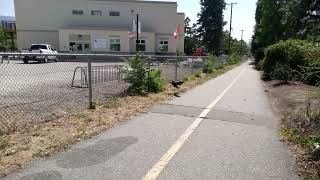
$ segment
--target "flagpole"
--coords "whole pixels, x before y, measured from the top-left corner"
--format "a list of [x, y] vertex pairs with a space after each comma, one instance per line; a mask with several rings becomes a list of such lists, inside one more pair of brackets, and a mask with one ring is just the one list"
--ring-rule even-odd
[[136, 42], [136, 52], [140, 51], [139, 50], [138, 45], [139, 47], [138, 39], [139, 41], [139, 14], [137, 14], [136, 29], [137, 36], [136, 34], [137, 37]]

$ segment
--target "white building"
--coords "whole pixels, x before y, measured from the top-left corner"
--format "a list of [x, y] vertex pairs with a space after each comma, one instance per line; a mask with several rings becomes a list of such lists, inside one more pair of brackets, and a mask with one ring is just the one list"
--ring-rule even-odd
[[[38, 43], [45, 43], [50, 44], [57, 49], [61, 51], [68, 51], [73, 50], [82, 51], [105, 52], [120, 52], [124, 53], [136, 51], [136, 37], [130, 38], [128, 31], [133, 29], [133, 23], [138, 13], [142, 31], [139, 36], [141, 47], [147, 52], [154, 53], [166, 51], [169, 53], [180, 52], [184, 52], [184, 13], [177, 13], [177, 2], [151, 1], [125, 0], [15, 0], [15, 4], [18, 48], [29, 48], [31, 44]], [[173, 35], [177, 28], [181, 26], [181, 32], [176, 40]]]

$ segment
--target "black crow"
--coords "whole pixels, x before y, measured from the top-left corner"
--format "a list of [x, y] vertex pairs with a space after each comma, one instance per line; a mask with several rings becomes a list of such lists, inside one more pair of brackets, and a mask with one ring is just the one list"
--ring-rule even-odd
[[185, 81], [173, 81], [169, 82], [176, 88], [180, 88], [178, 87], [180, 86], [185, 83], [183, 82]]

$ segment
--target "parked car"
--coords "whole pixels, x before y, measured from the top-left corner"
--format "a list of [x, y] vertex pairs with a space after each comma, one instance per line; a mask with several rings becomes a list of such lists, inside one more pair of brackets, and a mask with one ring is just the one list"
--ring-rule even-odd
[[[32, 44], [29, 50], [24, 50], [20, 51], [23, 53], [27, 53], [44, 54], [50, 54], [54, 55], [58, 54], [58, 50], [57, 52], [51, 45], [45, 44]], [[28, 63], [30, 61], [36, 61], [40, 63], [46, 63], [51, 60], [52, 61], [58, 62], [58, 57], [56, 56], [38, 56], [40, 55], [35, 56], [29, 55], [30, 56], [25, 56], [23, 57], [23, 61], [24, 63]]]

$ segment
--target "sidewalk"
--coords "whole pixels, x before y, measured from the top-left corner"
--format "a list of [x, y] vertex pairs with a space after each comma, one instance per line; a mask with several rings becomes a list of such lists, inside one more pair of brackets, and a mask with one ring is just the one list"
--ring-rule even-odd
[[[259, 73], [252, 69], [249, 65], [245, 64], [184, 94], [180, 98], [176, 98], [165, 104], [154, 107], [147, 113], [139, 116], [126, 123], [113, 128], [93, 139], [77, 144], [70, 150], [52, 157], [46, 160], [39, 160], [17, 174], [9, 176], [3, 179], [41, 180], [52, 179], [86, 179], [90, 180], [107, 179], [155, 179], [258, 179], [298, 179], [294, 171], [294, 162], [287, 147], [282, 143], [277, 135], [277, 122], [265, 93], [259, 77]], [[191, 127], [198, 121], [198, 126]]]

